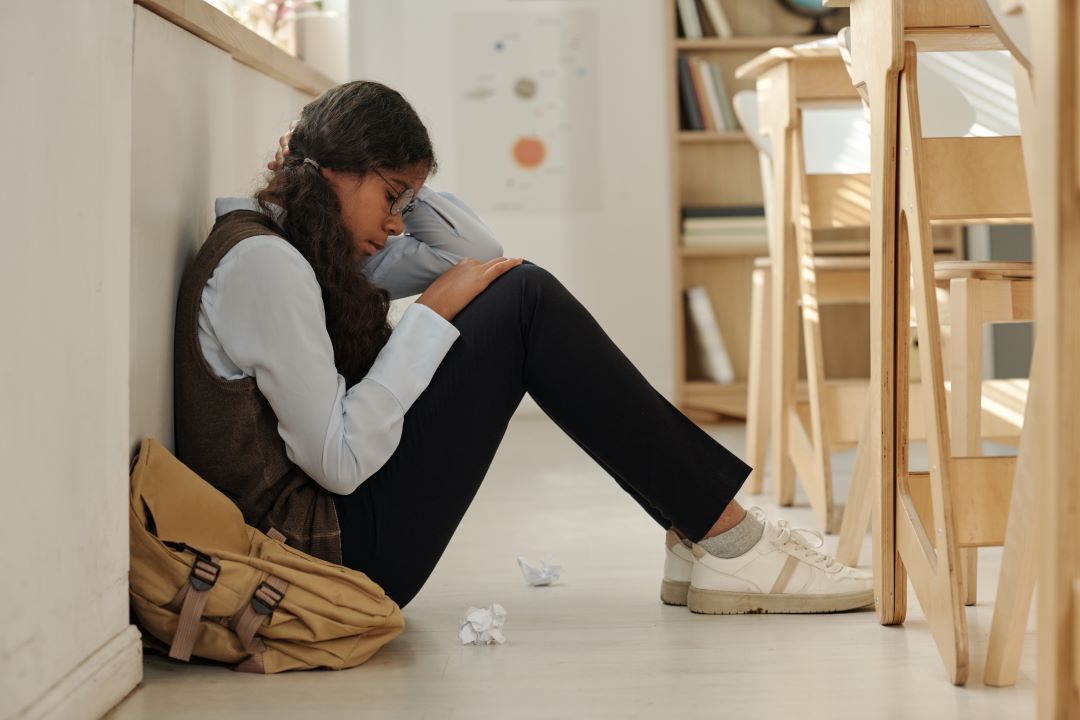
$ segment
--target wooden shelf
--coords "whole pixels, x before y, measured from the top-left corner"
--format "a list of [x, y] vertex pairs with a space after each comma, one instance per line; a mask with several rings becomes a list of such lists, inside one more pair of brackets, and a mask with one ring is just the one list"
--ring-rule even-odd
[[[672, 205], [669, 242], [673, 269], [676, 387], [677, 404], [693, 419], [710, 423], [720, 417], [745, 417], [749, 353], [751, 281], [756, 258], [767, 255], [767, 242], [720, 246], [683, 246], [681, 207], [763, 205], [759, 154], [743, 130], [718, 132], [680, 130], [680, 79], [675, 67], [679, 58], [701, 57], [714, 65], [720, 72], [729, 96], [754, 84], [734, 77], [736, 68], [771, 49], [789, 47], [823, 37], [805, 34], [811, 26], [808, 20], [789, 13], [777, 3], [746, 0], [720, 0], [736, 37], [691, 39], [677, 36], [679, 21], [678, 0], [660, 0], [667, 6], [664, 43], [668, 53], [668, 106], [670, 131], [666, 137], [672, 158]], [[737, 382], [727, 385], [702, 381], [705, 369], [694, 331], [688, 325], [685, 290], [690, 287], [703, 287], [712, 301], [720, 334], [730, 355]]]
[[680, 131], [678, 134], [678, 139], [680, 143], [717, 143], [748, 142], [749, 138], [744, 131], [737, 131], [714, 132], [702, 131]]
[[776, 47], [788, 47], [793, 45], [818, 39], [825, 36], [808, 36], [749, 36], [726, 38], [711, 38], [695, 39], [679, 38], [675, 40], [675, 49], [682, 51], [761, 50], [766, 50]]

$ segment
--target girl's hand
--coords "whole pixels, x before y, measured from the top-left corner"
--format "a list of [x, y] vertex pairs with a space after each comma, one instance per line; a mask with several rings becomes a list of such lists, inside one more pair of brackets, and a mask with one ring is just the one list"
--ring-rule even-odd
[[284, 162], [284, 158], [290, 154], [289, 149], [289, 143], [294, 129], [297, 125], [299, 121], [294, 119], [290, 124], [286, 133], [279, 138], [279, 147], [273, 160], [267, 163], [267, 168], [272, 171], [277, 171], [281, 169]]
[[522, 258], [506, 258], [500, 257], [483, 263], [477, 260], [469, 258], [463, 260], [437, 278], [416, 301], [429, 307], [448, 321], [450, 321], [497, 278], [506, 272], [522, 263]]

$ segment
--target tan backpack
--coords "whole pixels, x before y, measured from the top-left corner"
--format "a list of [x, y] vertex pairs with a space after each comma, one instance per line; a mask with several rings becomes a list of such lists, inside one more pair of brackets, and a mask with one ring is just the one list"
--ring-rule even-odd
[[157, 441], [145, 439], [133, 464], [131, 476], [130, 534], [131, 544], [130, 593], [132, 608], [143, 629], [170, 647], [170, 657], [185, 661], [192, 655], [234, 664], [236, 670], [266, 674], [296, 669], [322, 668], [339, 669], [360, 665], [401, 632], [405, 626], [399, 607], [365, 574], [318, 559], [284, 544], [284, 536], [273, 530], [267, 535], [246, 524], [239, 509], [229, 499], [181, 463]]

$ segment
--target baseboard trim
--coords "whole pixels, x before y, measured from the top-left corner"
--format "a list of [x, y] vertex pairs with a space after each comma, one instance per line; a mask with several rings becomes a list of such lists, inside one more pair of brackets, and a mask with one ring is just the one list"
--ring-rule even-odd
[[21, 713], [16, 718], [98, 719], [109, 711], [142, 681], [142, 652], [141, 635], [132, 624], [124, 629], [88, 657]]

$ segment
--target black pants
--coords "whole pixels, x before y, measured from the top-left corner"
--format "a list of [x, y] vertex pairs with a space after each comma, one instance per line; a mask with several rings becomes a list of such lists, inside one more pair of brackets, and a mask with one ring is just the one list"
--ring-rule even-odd
[[543, 268], [526, 263], [500, 277], [453, 320], [461, 334], [442, 362], [429, 385], [406, 415], [399, 447], [386, 464], [349, 496], [336, 496], [345, 565], [363, 571], [404, 607], [426, 582], [482, 482], [514, 412], [525, 392], [587, 453], [665, 529], [673, 525], [695, 540], [705, 535], [748, 476], [751, 469], [668, 403], [645, 379], [568, 290]]

